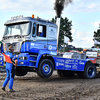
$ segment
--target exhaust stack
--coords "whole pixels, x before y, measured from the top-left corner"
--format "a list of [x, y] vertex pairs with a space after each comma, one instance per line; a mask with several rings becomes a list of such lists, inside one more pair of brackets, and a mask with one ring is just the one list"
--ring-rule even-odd
[[60, 17], [57, 17], [56, 23], [57, 27], [57, 50], [58, 48], [58, 43], [59, 37], [60, 25]]
[[58, 49], [58, 44], [59, 36], [60, 22], [60, 17], [64, 8], [64, 5], [68, 6], [69, 3], [72, 3], [73, 0], [55, 0], [54, 6], [55, 4], [54, 9], [56, 12], [58, 19], [57, 17], [56, 25], [58, 26], [57, 31], [57, 47]]

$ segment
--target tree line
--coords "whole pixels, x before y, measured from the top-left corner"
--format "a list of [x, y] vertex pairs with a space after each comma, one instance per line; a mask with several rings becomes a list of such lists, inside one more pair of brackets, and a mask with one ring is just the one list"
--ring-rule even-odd
[[[71, 43], [73, 41], [72, 34], [71, 29], [72, 31], [72, 21], [70, 21], [66, 16], [65, 18], [61, 17], [60, 22], [60, 26], [59, 37], [58, 44], [58, 48], [61, 48], [62, 45], [64, 45], [64, 36], [68, 37], [70, 40]], [[51, 21], [54, 23], [56, 23], [57, 18], [56, 15], [54, 19], [53, 17]]]
[[[71, 33], [72, 27], [72, 21], [70, 21], [66, 16], [65, 18], [61, 17], [60, 24], [59, 38], [58, 43], [58, 49], [62, 48], [62, 45], [67, 45], [65, 44], [64, 43], [64, 36], [68, 37], [70, 40], [71, 43], [73, 41], [72, 32]], [[99, 27], [96, 32], [95, 30], [93, 36], [93, 41], [98, 40], [96, 41], [100, 42], [100, 25], [99, 23]], [[56, 23], [57, 18], [56, 15], [54, 19], [53, 17], [51, 21], [54, 23]], [[92, 47], [99, 47], [100, 49], [100, 44], [94, 44], [96, 45]], [[67, 50], [67, 51], [71, 48], [66, 47], [65, 50]], [[79, 48], [79, 50], [80, 50], [80, 49]], [[82, 49], [81, 48], [81, 50], [82, 50]]]

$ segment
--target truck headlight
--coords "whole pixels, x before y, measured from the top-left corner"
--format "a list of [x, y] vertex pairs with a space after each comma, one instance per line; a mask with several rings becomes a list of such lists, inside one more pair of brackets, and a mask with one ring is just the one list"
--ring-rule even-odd
[[19, 60], [27, 60], [29, 58], [25, 57], [19, 57]]
[[20, 62], [20, 64], [24, 64], [24, 62]]
[[2, 57], [0, 57], [0, 60], [2, 60]]

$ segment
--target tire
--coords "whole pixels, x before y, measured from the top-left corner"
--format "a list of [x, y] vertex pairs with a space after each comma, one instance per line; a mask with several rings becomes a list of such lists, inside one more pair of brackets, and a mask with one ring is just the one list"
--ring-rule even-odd
[[49, 78], [52, 74], [54, 69], [54, 65], [51, 60], [47, 59], [45, 59], [41, 61], [37, 70], [38, 77], [39, 76], [42, 78]]
[[63, 70], [57, 70], [57, 72], [58, 76], [63, 77], [74, 77], [74, 72]]
[[85, 69], [83, 73], [83, 78], [90, 79], [95, 78], [96, 74], [97, 74], [97, 70], [95, 65], [91, 63], [88, 63], [85, 67]]
[[27, 74], [27, 70], [22, 67], [16, 67], [16, 75], [19, 76], [23, 76]]

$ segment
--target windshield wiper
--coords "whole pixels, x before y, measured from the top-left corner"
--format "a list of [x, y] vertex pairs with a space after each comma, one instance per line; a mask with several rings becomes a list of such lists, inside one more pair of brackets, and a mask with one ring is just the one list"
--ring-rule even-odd
[[12, 36], [6, 36], [9, 38], [14, 37]]
[[14, 35], [14, 38], [19, 37], [21, 38], [23, 36], [19, 35]]
[[7, 39], [12, 37], [14, 36], [4, 36], [3, 39]]

